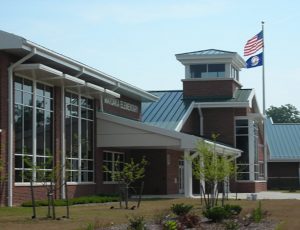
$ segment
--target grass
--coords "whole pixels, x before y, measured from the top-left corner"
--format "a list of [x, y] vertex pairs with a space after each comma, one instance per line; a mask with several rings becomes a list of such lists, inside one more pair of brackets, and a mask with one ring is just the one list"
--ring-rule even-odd
[[[112, 224], [128, 223], [128, 216], [136, 215], [140, 215], [144, 216], [146, 220], [153, 219], [156, 213], [163, 213], [163, 211], [170, 208], [174, 203], [180, 203], [189, 204], [194, 206], [194, 212], [201, 213], [200, 199], [160, 199], [156, 200], [143, 200], [139, 209], [131, 210], [119, 209], [119, 204], [117, 203], [73, 206], [70, 207], [71, 219], [49, 220], [45, 218], [47, 211], [47, 207], [38, 207], [37, 210], [38, 219], [34, 220], [31, 219], [32, 209], [28, 207], [20, 207], [8, 208], [4, 207], [0, 208], [0, 230], [13, 229], [26, 229], [35, 230], [40, 229], [47, 230], [62, 229], [66, 230], [71, 229], [86, 229], [89, 224], [95, 225], [99, 227], [108, 226]], [[280, 226], [278, 229], [300, 229], [300, 224], [299, 220], [300, 212], [300, 200], [262, 200], [262, 209], [267, 210], [269, 214], [268, 218], [276, 220]], [[228, 203], [241, 205], [243, 209], [241, 215], [244, 215], [251, 212], [257, 206], [257, 202], [244, 200], [233, 200]], [[57, 213], [57, 217], [65, 216], [65, 207], [56, 207]], [[137, 204], [135, 203], [130, 203], [130, 207]], [[113, 205], [114, 209], [110, 209]]]

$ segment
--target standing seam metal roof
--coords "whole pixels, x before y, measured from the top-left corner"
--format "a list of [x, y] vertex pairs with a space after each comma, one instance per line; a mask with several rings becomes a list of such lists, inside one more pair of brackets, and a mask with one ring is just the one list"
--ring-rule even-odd
[[163, 91], [151, 91], [149, 92], [159, 97], [159, 100], [155, 102], [148, 102], [142, 103], [142, 122], [151, 125], [163, 128], [174, 130], [182, 119], [186, 113], [189, 107], [192, 102], [222, 102], [247, 102], [250, 95], [253, 89], [240, 89], [235, 92], [234, 98], [215, 98], [207, 97], [209, 98], [202, 97], [198, 97], [183, 99], [183, 90]]
[[280, 123], [275, 124], [268, 118], [266, 125], [267, 137], [267, 141], [270, 153], [270, 160], [278, 160], [282, 159], [287, 160], [300, 160], [300, 123], [291, 124], [293, 123], [284, 124]]

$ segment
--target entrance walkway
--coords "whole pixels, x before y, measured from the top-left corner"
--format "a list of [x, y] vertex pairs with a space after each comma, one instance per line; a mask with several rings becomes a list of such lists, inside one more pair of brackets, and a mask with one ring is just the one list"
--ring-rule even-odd
[[[257, 195], [257, 199], [261, 200], [262, 199], [295, 199], [300, 200], [300, 193], [287, 192], [271, 191], [264, 191], [266, 192], [252, 193], [238, 193], [237, 196], [238, 199], [248, 199], [246, 198], [252, 195], [250, 194], [255, 194]], [[182, 194], [172, 194], [168, 195], [143, 195], [142, 198], [184, 198], [184, 195]], [[229, 199], [235, 199], [236, 195], [235, 193], [229, 193], [228, 195]], [[193, 198], [200, 198], [200, 196], [198, 195], [194, 195]]]

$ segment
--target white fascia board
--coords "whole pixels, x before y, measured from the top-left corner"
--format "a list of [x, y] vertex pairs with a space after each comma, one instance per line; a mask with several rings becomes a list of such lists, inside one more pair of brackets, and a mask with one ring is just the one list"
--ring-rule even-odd
[[195, 105], [194, 107], [195, 102], [192, 102], [189, 107], [188, 109], [178, 124], [175, 129], [175, 131], [180, 132], [180, 131], [187, 120], [195, 107]]
[[256, 90], [252, 89], [250, 95], [249, 93], [248, 99], [247, 99], [251, 108], [252, 108], [252, 101], [255, 95], [255, 91]]
[[71, 81], [79, 85], [84, 86], [85, 85], [85, 81], [72, 76], [67, 74], [64, 74], [64, 79]]
[[121, 82], [121, 88], [134, 94], [140, 96], [140, 97], [150, 101], [155, 101], [159, 98], [137, 87], [132, 86], [129, 84], [109, 75], [79, 62], [50, 50], [35, 43], [27, 40], [24, 41], [28, 44], [28, 46], [24, 45], [23, 44], [23, 48], [27, 50], [31, 50], [31, 47], [35, 47], [37, 49], [36, 54], [40, 56], [44, 57], [48, 59], [62, 64], [70, 68], [79, 71], [77, 72], [82, 72], [82, 69], [85, 74], [86, 74], [105, 82], [113, 86], [118, 86]]
[[104, 88], [91, 83], [85, 82], [87, 83], [85, 83], [87, 88], [90, 88], [99, 92], [100, 93], [104, 93], [105, 91], [105, 89]]
[[120, 98], [120, 94], [117, 93], [113, 91], [106, 89], [105, 88], [105, 93], [116, 98]]
[[195, 107], [206, 108], [241, 108], [250, 107], [249, 102], [196, 102], [195, 105]]

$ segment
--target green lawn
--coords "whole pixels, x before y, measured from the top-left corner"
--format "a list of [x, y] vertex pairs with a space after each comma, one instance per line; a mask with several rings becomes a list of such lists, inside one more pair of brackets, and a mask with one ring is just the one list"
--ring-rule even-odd
[[[31, 219], [32, 213], [32, 209], [26, 207], [0, 208], [0, 230], [13, 229], [47, 230], [51, 229], [55, 230], [59, 229], [63, 230], [72, 229], [85, 229], [87, 225], [97, 223], [98, 226], [102, 227], [114, 224], [127, 223], [127, 217], [133, 215], [142, 215], [147, 219], [157, 218], [163, 213], [170, 208], [172, 204], [177, 203], [194, 204], [194, 212], [201, 213], [200, 199], [160, 199], [154, 200], [142, 201], [140, 209], [130, 210], [119, 209], [119, 203], [84, 205], [70, 207], [71, 219], [49, 220], [45, 218], [47, 211], [47, 207], [38, 207], [37, 209], [38, 219], [34, 220]], [[268, 211], [268, 218], [276, 220], [278, 223], [283, 222], [280, 229], [300, 229], [300, 223], [299, 219], [300, 213], [300, 201], [296, 200], [262, 200], [262, 209]], [[230, 203], [242, 205], [243, 209], [241, 216], [251, 212], [253, 208], [257, 207], [257, 202], [253, 201], [239, 200], [232, 200]], [[57, 207], [57, 218], [65, 215], [65, 207]], [[135, 203], [131, 203], [130, 206], [135, 205]], [[114, 209], [110, 209], [113, 205]]]

